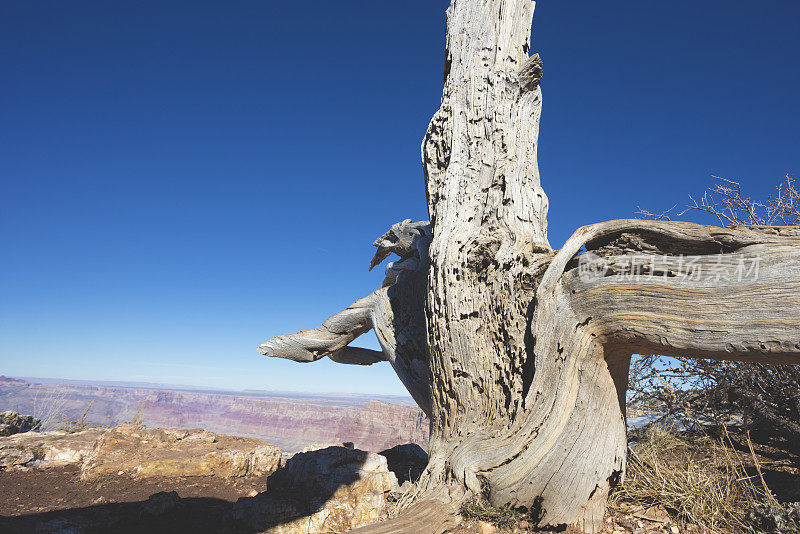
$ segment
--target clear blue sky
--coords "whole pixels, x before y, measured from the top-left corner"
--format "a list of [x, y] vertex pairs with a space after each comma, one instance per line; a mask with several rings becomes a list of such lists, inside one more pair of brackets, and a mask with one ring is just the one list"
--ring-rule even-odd
[[[151, 1], [131, 2], [2, 2], [0, 16], [0, 374], [176, 383], [232, 388], [403, 393], [388, 365], [359, 368], [322, 361], [308, 366], [258, 356], [256, 346], [273, 335], [309, 328], [380, 285], [381, 272], [367, 273], [372, 241], [397, 220], [427, 218], [418, 146], [441, 95], [445, 0], [406, 0], [402, 2]], [[787, 172], [799, 174], [800, 1], [693, 0], [684, 2], [540, 0], [535, 17], [533, 48], [544, 60], [544, 106], [540, 142], [541, 181], [550, 198], [550, 241], [557, 248], [581, 224], [632, 216], [638, 205], [661, 210], [704, 190], [714, 175], [740, 179], [756, 195], [766, 194]]]

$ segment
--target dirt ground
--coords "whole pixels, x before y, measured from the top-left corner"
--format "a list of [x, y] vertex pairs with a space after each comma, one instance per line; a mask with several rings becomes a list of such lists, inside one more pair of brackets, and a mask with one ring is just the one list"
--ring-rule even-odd
[[[232, 522], [234, 504], [238, 498], [252, 495], [266, 489], [266, 477], [255, 477], [226, 480], [214, 477], [170, 477], [135, 479], [125, 476], [104, 477], [92, 482], [82, 482], [78, 466], [55, 468], [0, 471], [0, 533], [54, 533], [69, 534], [154, 532], [159, 533], [245, 533]], [[785, 452], [785, 447], [770, 438], [755, 444], [758, 460], [767, 485], [780, 502], [800, 502], [800, 458]], [[634, 510], [615, 510], [608, 517], [606, 531], [612, 533], [655, 532], [669, 534], [701, 531], [668, 516], [652, 520]], [[474, 520], [466, 520], [452, 534], [521, 534], [535, 532], [524, 520], [509, 528], [497, 529]], [[747, 445], [734, 437], [735, 447], [745, 459], [749, 459]]]
[[[151, 478], [136, 480], [126, 477], [110, 477], [91, 482], [81, 482], [79, 468], [75, 466], [57, 468], [0, 471], [0, 533], [38, 533], [59, 532], [68, 533], [117, 532], [231, 532], [230, 517], [233, 504], [237, 499], [265, 489], [267, 477], [239, 479], [235, 481], [220, 480], [214, 477]], [[176, 492], [178, 496], [165, 494], [159, 492]]]

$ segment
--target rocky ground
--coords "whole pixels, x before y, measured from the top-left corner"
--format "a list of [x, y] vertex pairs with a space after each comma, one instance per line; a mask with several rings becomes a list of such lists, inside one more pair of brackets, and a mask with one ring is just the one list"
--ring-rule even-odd
[[[0, 439], [0, 533], [58, 533], [65, 534], [157, 532], [301, 534], [342, 532], [386, 518], [401, 492], [401, 483], [418, 478], [427, 461], [427, 454], [417, 445], [398, 446], [379, 454], [354, 449], [352, 444], [322, 445], [291, 455], [257, 439], [236, 437], [199, 430], [160, 429], [134, 425], [121, 425], [111, 428], [96, 428], [75, 432], [20, 432]], [[766, 525], [746, 532], [800, 532], [800, 505], [785, 504], [800, 500], [800, 459], [771, 443], [755, 443], [755, 454], [747, 457], [747, 445], [734, 435], [728, 445], [750, 464], [742, 466], [749, 471], [757, 461], [764, 480], [780, 503], [780, 509], [756, 502], [754, 525]], [[614, 498], [604, 529], [605, 533], [665, 534], [715, 532], [734, 534], [745, 530], [726, 528], [709, 529], [689, 523], [675, 508], [656, 501], [664, 495], [652, 494], [655, 502], [644, 504]], [[518, 512], [476, 507], [464, 511], [462, 523], [450, 534], [526, 534], [535, 532], [528, 517]], [[675, 462], [690, 458], [700, 465], [713, 461], [709, 439], [672, 438], [671, 446], [659, 445], [658, 456], [674, 456]]]
[[398, 472], [402, 480], [419, 473], [428, 459], [424, 451], [416, 445], [399, 446], [380, 454], [353, 449], [352, 444], [312, 447], [307, 451], [289, 456], [276, 447], [256, 439], [222, 435], [200, 430], [152, 429], [137, 425], [121, 425], [111, 428], [97, 428], [76, 432], [24, 432], [0, 439], [0, 532], [17, 533], [193, 532], [303, 534], [314, 532], [342, 532], [381, 520], [387, 515], [390, 495], [399, 491]]

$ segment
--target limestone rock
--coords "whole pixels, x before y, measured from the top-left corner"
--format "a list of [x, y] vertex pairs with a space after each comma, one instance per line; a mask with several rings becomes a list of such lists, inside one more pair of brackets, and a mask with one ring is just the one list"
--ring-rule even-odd
[[[80, 463], [91, 454], [98, 439], [105, 431], [100, 429], [92, 429], [81, 432], [69, 433], [58, 431], [41, 433], [37, 432], [28, 432], [16, 434], [9, 437], [0, 438], [0, 452], [0, 457], [8, 458], [4, 461], [0, 459], [0, 466], [9, 467], [21, 465], [22, 458], [29, 458], [28, 462], [35, 462], [37, 467], [46, 468]], [[8, 455], [10, 450], [20, 451], [15, 462], [9, 464]]]
[[99, 437], [103, 432], [99, 430], [90, 430], [72, 434], [68, 434], [61, 436], [54, 436], [49, 439], [43, 440], [41, 444], [43, 455], [42, 460], [53, 465], [64, 465], [76, 463], [81, 463], [90, 456]]
[[268, 478], [268, 491], [251, 498], [241, 498], [235, 506], [234, 519], [242, 527], [267, 534], [301, 534], [345, 532], [378, 521], [384, 517], [387, 505], [386, 494], [398, 489], [397, 478], [388, 469], [386, 458], [380, 455], [359, 450], [342, 447], [331, 447], [323, 449], [296, 454], [278, 471]]
[[21, 449], [13, 443], [0, 443], [0, 468], [5, 468], [22, 466], [35, 460], [35, 455], [31, 450]]
[[0, 438], [0, 467], [16, 467], [29, 462], [40, 461], [36, 465], [42, 468], [80, 463], [91, 453], [99, 437], [104, 431], [96, 429], [93, 429], [76, 433], [56, 432], [48, 432], [44, 433], [34, 432], [19, 433], [8, 437]]
[[38, 429], [41, 425], [41, 421], [30, 415], [21, 415], [15, 412], [9, 411], [5, 411], [0, 414], [0, 436], [8, 436], [19, 433]]
[[83, 480], [94, 480], [103, 476], [121, 474], [138, 478], [154, 476], [169, 477], [200, 476], [214, 476], [224, 478], [267, 475], [278, 469], [281, 464], [281, 450], [254, 438], [244, 438], [215, 434], [201, 430], [153, 429], [135, 425], [120, 425], [101, 435], [94, 450], [84, 463], [82, 469]]
[[80, 464], [83, 480], [94, 480], [101, 477], [125, 475], [137, 478], [156, 476], [166, 477], [193, 476], [216, 476], [222, 478], [270, 475], [282, 465], [281, 450], [257, 439], [235, 437], [198, 430], [154, 429], [133, 425], [120, 425], [112, 429], [96, 428], [76, 433], [58, 432], [27, 432], [0, 439], [0, 468], [16, 467], [40, 460], [34, 466], [41, 468]]

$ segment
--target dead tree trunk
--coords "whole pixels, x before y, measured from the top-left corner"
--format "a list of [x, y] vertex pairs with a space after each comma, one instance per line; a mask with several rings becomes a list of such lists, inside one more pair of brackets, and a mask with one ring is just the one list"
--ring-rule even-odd
[[[413, 496], [417, 503], [400, 520], [366, 528], [366, 532], [402, 532], [442, 531], [459, 501], [480, 494], [495, 504], [525, 507], [535, 512], [540, 526], [570, 526], [588, 532], [599, 531], [609, 490], [623, 479], [626, 453], [624, 402], [630, 356], [634, 353], [686, 354], [721, 359], [800, 363], [800, 232], [787, 228], [716, 228], [684, 223], [620, 220], [582, 228], [556, 253], [546, 239], [547, 197], [541, 189], [537, 164], [537, 142], [541, 104], [541, 60], [529, 54], [534, 3], [529, 0], [453, 0], [448, 10], [444, 95], [421, 146], [431, 223], [400, 222], [374, 244], [379, 248], [372, 266], [395, 252], [402, 260], [389, 265], [384, 287], [332, 317], [317, 329], [274, 338], [261, 346], [261, 353], [308, 362], [326, 356], [342, 363], [368, 364], [387, 359], [431, 421], [430, 463]], [[384, 353], [346, 347], [353, 339], [374, 328]]]

